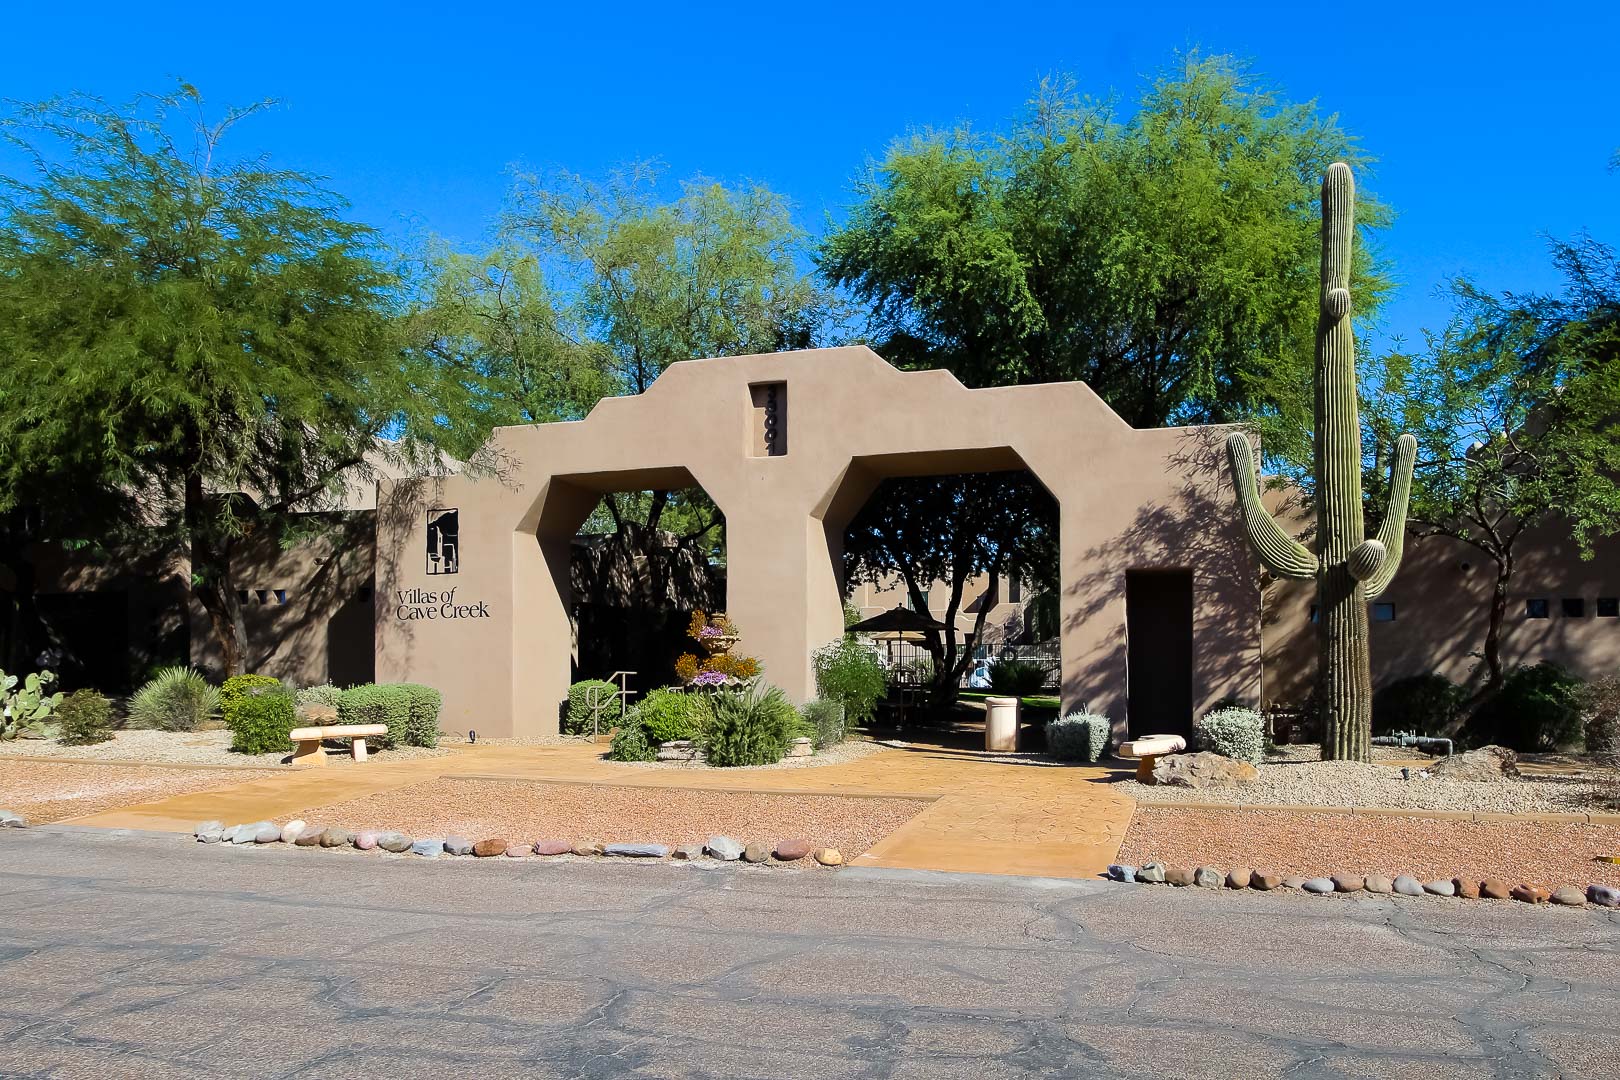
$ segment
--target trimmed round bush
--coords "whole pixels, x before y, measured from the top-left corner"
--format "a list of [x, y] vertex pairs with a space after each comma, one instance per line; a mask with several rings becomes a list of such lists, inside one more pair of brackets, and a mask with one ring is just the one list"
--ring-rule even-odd
[[635, 723], [626, 723], [614, 733], [608, 756], [610, 760], [630, 762], [648, 762], [657, 760], [656, 749], [641, 726]]
[[81, 689], [66, 697], [58, 709], [59, 732], [58, 740], [62, 745], [73, 746], [93, 745], [111, 740], [114, 736], [111, 704], [105, 696], [95, 690]]
[[440, 733], [438, 721], [442, 703], [442, 694], [434, 688], [419, 684], [400, 684], [399, 688], [408, 700], [409, 714], [403, 734], [403, 740], [407, 745], [423, 747], [436, 747]]
[[846, 739], [845, 714], [843, 705], [836, 701], [815, 699], [806, 703], [800, 710], [814, 747], [819, 750], [842, 743]]
[[1520, 752], [1541, 752], [1580, 748], [1584, 737], [1580, 697], [1583, 681], [1558, 664], [1543, 662], [1532, 666], [1515, 668], [1506, 678], [1500, 691], [1477, 709], [1465, 728], [1464, 737], [1469, 746], [1504, 745]]
[[567, 734], [585, 734], [593, 731], [593, 709], [591, 704], [593, 696], [598, 703], [601, 711], [599, 730], [605, 732], [619, 723], [620, 713], [620, 704], [617, 698], [621, 688], [616, 684], [605, 680], [592, 679], [573, 683], [569, 689], [567, 711], [563, 721], [563, 731]]
[[227, 718], [231, 708], [235, 703], [247, 697], [283, 689], [281, 681], [274, 677], [256, 674], [242, 674], [229, 677], [220, 686], [220, 708]]
[[130, 699], [129, 718], [138, 727], [160, 730], [194, 732], [220, 712], [220, 690], [210, 685], [201, 674], [189, 668], [176, 666], [162, 669]]
[[343, 691], [338, 700], [338, 722], [343, 725], [360, 724], [380, 724], [386, 726], [387, 734], [381, 737], [378, 744], [380, 748], [391, 748], [405, 743], [411, 720], [411, 698], [405, 687], [398, 685], [365, 684]]
[[1374, 735], [1385, 735], [1397, 732], [1408, 732], [1423, 736], [1441, 735], [1450, 730], [1460, 716], [1464, 697], [1463, 689], [1437, 673], [1408, 676], [1392, 682], [1374, 695], [1372, 707]]
[[1112, 726], [1106, 716], [1077, 710], [1066, 716], [1048, 721], [1045, 727], [1046, 744], [1048, 753], [1063, 760], [1093, 762], [1100, 760], [1109, 740]]
[[1258, 764], [1263, 760], [1265, 747], [1264, 722], [1259, 713], [1244, 707], [1228, 707], [1210, 711], [1193, 725], [1193, 742], [1198, 749], [1209, 751], [1237, 760]]
[[298, 724], [294, 698], [284, 691], [271, 691], [245, 697], [236, 702], [230, 711], [228, 724], [232, 733], [231, 749], [236, 752], [255, 754], [287, 751], [291, 749], [290, 733]]
[[692, 740], [701, 737], [707, 713], [707, 702], [701, 694], [687, 693], [670, 687], [652, 690], [632, 711], [630, 724], [641, 728], [646, 739], [655, 744], [678, 740]]

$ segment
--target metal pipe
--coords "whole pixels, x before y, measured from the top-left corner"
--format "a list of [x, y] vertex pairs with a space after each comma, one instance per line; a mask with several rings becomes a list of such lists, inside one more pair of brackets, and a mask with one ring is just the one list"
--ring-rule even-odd
[[1454, 755], [1453, 740], [1449, 738], [1420, 736], [1409, 732], [1397, 732], [1384, 736], [1375, 736], [1372, 740], [1373, 745], [1415, 748], [1427, 752], [1433, 752], [1443, 745], [1445, 757], [1449, 757]]

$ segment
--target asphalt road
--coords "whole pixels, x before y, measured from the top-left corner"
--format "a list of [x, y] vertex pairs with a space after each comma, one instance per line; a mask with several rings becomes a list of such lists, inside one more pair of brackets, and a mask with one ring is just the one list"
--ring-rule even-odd
[[1620, 1077], [1620, 918], [1606, 912], [1532, 909], [1516, 903], [1289, 896], [999, 879], [594, 862], [418, 861], [315, 849], [220, 849], [169, 838], [48, 827], [0, 835], [0, 1076], [101, 1077], [931, 1077], [1362, 1077]]

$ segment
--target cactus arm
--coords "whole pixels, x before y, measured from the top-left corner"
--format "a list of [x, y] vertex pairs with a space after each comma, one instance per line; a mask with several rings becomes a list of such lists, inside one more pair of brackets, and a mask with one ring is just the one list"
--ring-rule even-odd
[[1387, 588], [1397, 571], [1402, 560], [1409, 497], [1417, 444], [1416, 439], [1411, 434], [1403, 434], [1396, 442], [1395, 457], [1391, 464], [1389, 501], [1386, 514], [1378, 535], [1378, 540], [1387, 551], [1387, 556], [1374, 574], [1364, 580], [1367, 598], [1372, 599], [1379, 595]]
[[1235, 486], [1240, 517], [1251, 545], [1267, 570], [1278, 577], [1300, 579], [1313, 578], [1318, 571], [1318, 559], [1312, 552], [1286, 533], [1261, 503], [1255, 471], [1253, 449], [1246, 436], [1234, 432], [1227, 440], [1227, 452]]

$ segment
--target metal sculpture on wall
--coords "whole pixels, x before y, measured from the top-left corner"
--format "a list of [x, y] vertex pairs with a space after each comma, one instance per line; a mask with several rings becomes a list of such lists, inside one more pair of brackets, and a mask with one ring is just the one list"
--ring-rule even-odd
[[457, 508], [431, 509], [427, 514], [427, 574], [432, 575], [455, 574], [459, 569], [459, 514]]

